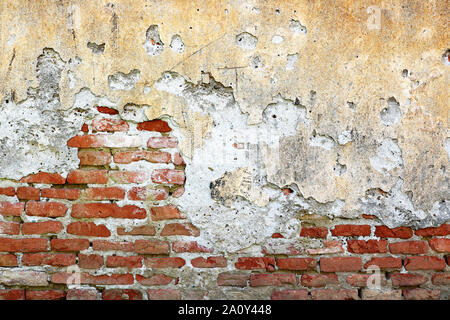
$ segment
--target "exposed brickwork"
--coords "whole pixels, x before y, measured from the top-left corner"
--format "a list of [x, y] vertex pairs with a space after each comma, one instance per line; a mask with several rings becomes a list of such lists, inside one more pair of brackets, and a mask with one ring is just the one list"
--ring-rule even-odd
[[[68, 139], [68, 147], [77, 148], [80, 165], [65, 177], [57, 173], [40, 172], [9, 183], [0, 190], [0, 299], [15, 300], [125, 300], [206, 298], [210, 292], [206, 288], [186, 289], [193, 285], [183, 272], [211, 272], [213, 278], [209, 290], [224, 291], [234, 289], [261, 294], [263, 298], [276, 300], [438, 299], [446, 296], [450, 282], [448, 259], [449, 247], [449, 224], [417, 230], [406, 227], [390, 228], [381, 224], [376, 217], [364, 214], [359, 219], [312, 222], [303, 224], [292, 238], [281, 232], [275, 233], [251, 253], [220, 253], [213, 244], [203, 241], [202, 232], [175, 203], [174, 199], [183, 195], [186, 178], [184, 170], [186, 165], [170, 126], [165, 120], [155, 120], [135, 123], [122, 120], [117, 110], [96, 105], [97, 117], [84, 125], [77, 136]], [[66, 286], [76, 280], [84, 287], [75, 289]], [[143, 164], [148, 170], [135, 169], [135, 163]], [[381, 286], [381, 290], [371, 287], [375, 280]], [[293, 191], [285, 187], [283, 191], [287, 197]], [[379, 278], [374, 278], [373, 269], [379, 270]]]

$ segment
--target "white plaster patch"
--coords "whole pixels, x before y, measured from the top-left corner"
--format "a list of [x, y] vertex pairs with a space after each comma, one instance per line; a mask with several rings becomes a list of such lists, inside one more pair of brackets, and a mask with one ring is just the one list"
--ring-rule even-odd
[[178, 34], [172, 36], [171, 42], [169, 46], [172, 50], [173, 51], [177, 53], [183, 53], [185, 50], [185, 46], [183, 41], [182, 40], [181, 36], [178, 35]]
[[147, 29], [146, 34], [146, 39], [144, 43], [143, 42], [143, 46], [149, 56], [157, 56], [161, 54], [163, 52], [164, 48], [164, 44], [161, 39], [159, 34], [158, 27], [157, 25], [152, 25]]
[[393, 98], [392, 97], [388, 99], [388, 106], [381, 111], [380, 114], [380, 118], [383, 125], [388, 126], [394, 125], [399, 122], [402, 116], [401, 110], [400, 110], [398, 102]]
[[286, 68], [287, 72], [289, 70], [293, 70], [298, 59], [298, 53], [294, 53], [296, 54], [289, 54], [287, 55]]
[[253, 50], [255, 49], [258, 42], [258, 38], [249, 33], [245, 32], [236, 36], [236, 44], [241, 48], [245, 50]]

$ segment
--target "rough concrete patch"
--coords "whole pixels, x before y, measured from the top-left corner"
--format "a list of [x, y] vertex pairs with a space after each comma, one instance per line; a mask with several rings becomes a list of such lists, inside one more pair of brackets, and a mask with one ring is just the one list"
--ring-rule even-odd
[[103, 54], [103, 53], [105, 49], [105, 43], [98, 44], [93, 42], [88, 42], [87, 45], [87, 47], [91, 50], [93, 54]]
[[366, 196], [360, 200], [362, 209], [365, 213], [377, 216], [390, 228], [394, 228], [400, 226], [409, 226], [419, 228], [434, 226], [438, 226], [450, 219], [450, 201], [446, 200], [438, 201], [433, 204], [432, 209], [428, 212], [415, 208], [411, 199], [411, 194], [406, 194], [401, 191], [403, 183], [403, 179], [399, 179], [389, 192], [382, 192], [378, 189], [371, 189], [366, 192]]
[[317, 134], [316, 135], [314, 131], [313, 134], [310, 138], [309, 141], [310, 146], [319, 147], [323, 148], [327, 150], [330, 150], [334, 148], [335, 144], [333, 139], [329, 137], [323, 135]]
[[250, 57], [250, 67], [255, 70], [261, 70], [263, 66], [263, 64], [261, 56], [257, 55]]
[[401, 151], [396, 142], [391, 139], [385, 139], [377, 150], [376, 155], [370, 158], [370, 162], [373, 168], [378, 171], [386, 175], [390, 171], [395, 168], [400, 168], [403, 164], [402, 156], [401, 155]]
[[70, 110], [60, 110], [59, 83], [65, 63], [56, 51], [46, 48], [37, 60], [36, 73], [39, 84], [38, 88], [29, 88], [29, 94], [26, 100], [16, 103], [10, 98], [5, 99], [0, 107], [2, 118], [0, 125], [0, 177], [18, 179], [29, 174], [40, 171], [65, 173], [77, 167], [79, 162], [76, 149], [67, 148], [67, 140], [78, 133], [84, 121], [84, 117], [88, 115], [92, 105], [81, 106], [77, 103]]
[[113, 75], [108, 76], [108, 84], [111, 90], [130, 90], [134, 88], [137, 82], [140, 78], [140, 71], [136, 69], [132, 69], [128, 74], [125, 74], [121, 72], [119, 72]]

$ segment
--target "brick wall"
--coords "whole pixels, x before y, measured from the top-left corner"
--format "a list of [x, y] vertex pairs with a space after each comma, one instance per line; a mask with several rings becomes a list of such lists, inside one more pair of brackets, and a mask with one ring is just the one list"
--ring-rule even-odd
[[[355, 220], [310, 219], [302, 222], [302, 227], [295, 239], [284, 239], [281, 234], [275, 234], [261, 246], [260, 253], [220, 253], [214, 248], [200, 245], [196, 240], [202, 232], [172, 203], [172, 199], [183, 195], [185, 178], [184, 171], [185, 165], [177, 147], [178, 142], [167, 122], [160, 120], [133, 123], [122, 120], [116, 110], [98, 106], [96, 118], [82, 127], [79, 135], [68, 139], [68, 147], [77, 148], [81, 166], [64, 177], [58, 172], [33, 174], [16, 181], [2, 181], [8, 186], [0, 188], [0, 299], [197, 299], [220, 297], [220, 292], [242, 293], [241, 297], [271, 299], [447, 299], [450, 278], [448, 254], [450, 250], [450, 225], [416, 230], [405, 227], [391, 229], [381, 224], [375, 217], [362, 214]], [[204, 277], [205, 285], [201, 285], [192, 278], [179, 276], [188, 270]], [[369, 271], [378, 267], [378, 279]], [[376, 278], [380, 285], [379, 289], [371, 287]]]

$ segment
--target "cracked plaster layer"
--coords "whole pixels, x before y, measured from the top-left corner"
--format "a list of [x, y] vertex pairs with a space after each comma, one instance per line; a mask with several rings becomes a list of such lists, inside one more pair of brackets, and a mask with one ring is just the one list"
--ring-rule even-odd
[[[356, 217], [362, 213], [375, 214], [389, 226], [410, 225], [416, 227], [436, 225], [449, 220], [448, 41], [446, 34], [446, 3], [442, 1], [335, 1], [333, 6], [327, 1], [130, 1], [42, 1], [29, 2], [1, 1], [0, 6], [0, 98], [2, 105], [2, 127], [9, 116], [19, 117], [28, 129], [63, 118], [64, 128], [78, 128], [87, 113], [79, 112], [95, 102], [118, 107], [124, 120], [143, 121], [142, 108], [148, 118], [170, 118], [180, 140], [187, 165], [186, 193], [178, 203], [219, 247], [237, 250], [259, 242], [278, 228], [287, 235], [296, 210], [304, 210], [332, 217]], [[26, 142], [27, 154], [42, 152], [49, 161], [26, 168], [20, 158], [14, 165], [2, 164], [1, 178], [13, 178], [42, 169], [65, 172], [76, 165], [76, 158], [62, 147], [68, 138], [47, 132], [50, 142], [43, 144], [43, 136], [37, 140], [39, 148], [33, 146], [30, 135], [14, 136], [14, 127], [9, 127], [13, 139]], [[56, 63], [56, 79], [42, 82], [36, 65], [45, 48], [51, 48], [61, 61]], [[368, 6], [380, 7], [380, 28], [369, 28]], [[138, 74], [130, 84], [110, 87], [110, 76]], [[295, 190], [293, 204], [282, 198], [280, 188], [288, 186]], [[391, 101], [396, 101], [393, 121], [382, 120]], [[69, 161], [63, 164], [49, 146], [57, 146]], [[183, 50], [170, 47], [173, 37], [182, 40]], [[238, 45], [240, 35], [245, 35], [249, 43]], [[213, 222], [207, 211], [216, 208]], [[217, 180], [222, 188], [210, 188]], [[381, 190], [382, 197], [374, 196], [375, 190]], [[49, 108], [47, 118], [42, 108]], [[94, 51], [92, 44], [102, 45]], [[271, 41], [276, 36], [284, 41]], [[218, 161], [218, 155], [228, 159]]]

